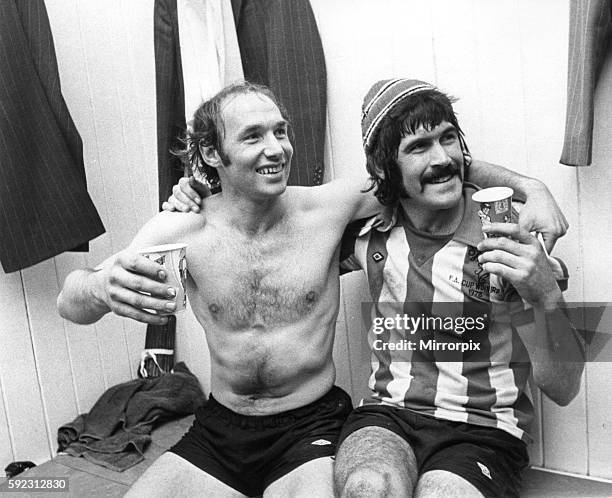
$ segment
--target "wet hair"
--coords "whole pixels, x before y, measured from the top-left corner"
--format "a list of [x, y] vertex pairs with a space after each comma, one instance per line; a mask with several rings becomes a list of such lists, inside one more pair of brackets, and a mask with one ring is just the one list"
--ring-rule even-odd
[[193, 172], [197, 171], [210, 187], [218, 187], [220, 183], [219, 176], [216, 168], [208, 165], [204, 160], [201, 148], [206, 147], [213, 147], [218, 153], [223, 163], [227, 165], [228, 159], [223, 149], [223, 143], [225, 132], [225, 126], [222, 110], [223, 104], [233, 97], [241, 95], [254, 94], [262, 95], [270, 99], [278, 108], [283, 118], [288, 122], [290, 121], [287, 110], [268, 87], [246, 81], [242, 81], [225, 87], [211, 98], [200, 105], [196, 111], [184, 135], [180, 140], [184, 147], [172, 152], [182, 160], [183, 164]]
[[396, 203], [404, 193], [401, 170], [397, 162], [398, 149], [401, 139], [408, 134], [414, 134], [419, 127], [423, 126], [426, 130], [430, 131], [444, 121], [451, 123], [457, 130], [464, 158], [465, 175], [471, 163], [471, 157], [452, 105], [457, 100], [435, 89], [431, 89], [418, 92], [406, 98], [392, 109], [382, 120], [379, 131], [366, 151], [366, 167], [370, 176], [371, 184], [367, 190], [375, 189], [374, 194], [383, 205], [390, 205]]

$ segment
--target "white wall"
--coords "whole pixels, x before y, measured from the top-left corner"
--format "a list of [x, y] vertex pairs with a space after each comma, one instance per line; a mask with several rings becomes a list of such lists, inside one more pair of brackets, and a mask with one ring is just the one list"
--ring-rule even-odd
[[[567, 300], [612, 301], [607, 283], [612, 281], [612, 268], [607, 248], [612, 241], [612, 226], [610, 222], [612, 170], [605, 162], [612, 148], [612, 59], [607, 62], [598, 94], [594, 159], [591, 168], [577, 169], [558, 165], [564, 127], [568, 12], [567, 0], [528, 0], [311, 0], [323, 41], [328, 73], [327, 177], [349, 175], [363, 168], [359, 123], [362, 96], [373, 81], [395, 75], [422, 78], [461, 98], [456, 107], [474, 156], [544, 179], [562, 206], [572, 226], [554, 251], [567, 262], [573, 277]], [[141, 223], [156, 212], [155, 91], [154, 80], [152, 0], [46, 0], [54, 36], [64, 96], [83, 139], [89, 189], [108, 233], [92, 242], [90, 254], [65, 254], [18, 273], [0, 275], [0, 467], [20, 458], [41, 462], [54, 454], [57, 427], [87, 409], [107, 387], [133, 377], [146, 327], [110, 316], [93, 326], [77, 326], [61, 320], [54, 309], [55, 295], [68, 272], [75, 268], [95, 264], [124, 246]], [[582, 474], [611, 478], [612, 398], [608, 395], [612, 363], [588, 364], [580, 394], [569, 407], [559, 409], [546, 400], [538, 401], [543, 427], [531, 452], [535, 464]], [[358, 398], [365, 385], [368, 358], [359, 333], [359, 302], [369, 299], [361, 274], [345, 276], [335, 351], [339, 383]], [[205, 341], [187, 314], [180, 322], [176, 352], [205, 383], [208, 369]]]

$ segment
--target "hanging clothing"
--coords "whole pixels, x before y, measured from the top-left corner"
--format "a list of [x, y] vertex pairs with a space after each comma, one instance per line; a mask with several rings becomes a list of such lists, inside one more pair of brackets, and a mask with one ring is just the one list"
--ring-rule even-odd
[[612, 0], [570, 0], [569, 58], [568, 63], [567, 104], [565, 134], [562, 155], [560, 160], [562, 164], [573, 166], [591, 165], [594, 105], [594, 94], [602, 65], [605, 58], [612, 25]]
[[183, 77], [182, 79], [180, 46], [178, 40], [178, 21], [176, 4], [178, 0], [155, 0], [154, 7], [154, 44], [156, 79], [157, 140], [158, 168], [159, 206], [171, 195], [171, 188], [183, 175], [182, 162], [169, 151], [181, 145], [177, 138], [185, 130]]
[[211, 97], [226, 85], [243, 79], [243, 73], [231, 6], [228, 0], [178, 0], [177, 8], [185, 103], [185, 116], [188, 124], [194, 113], [201, 103]]
[[88, 241], [105, 232], [103, 225], [87, 190], [81, 139], [62, 96], [53, 39], [44, 0], [1, 0], [0, 5], [0, 169], [0, 259], [5, 272], [20, 270], [68, 250], [88, 250]]
[[177, 137], [181, 136], [198, 106], [228, 84], [243, 78], [237, 39], [233, 22], [233, 15], [229, 0], [156, 0], [154, 10], [154, 28], [156, 73], [159, 199], [159, 205], [171, 195], [171, 188], [183, 174], [183, 165], [169, 151], [174, 148], [181, 148], [181, 144]]
[[232, 0], [244, 75], [247, 80], [269, 86], [280, 100], [286, 106], [292, 121], [294, 152], [289, 180], [289, 184], [306, 186], [322, 184], [324, 165], [324, 147], [326, 116], [326, 72], [324, 54], [315, 19], [308, 0]]

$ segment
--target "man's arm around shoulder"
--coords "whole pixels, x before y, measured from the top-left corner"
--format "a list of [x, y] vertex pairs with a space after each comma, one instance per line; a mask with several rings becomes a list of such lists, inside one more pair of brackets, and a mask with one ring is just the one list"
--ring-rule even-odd
[[546, 185], [539, 180], [516, 173], [501, 166], [475, 160], [470, 165], [469, 177], [470, 181], [484, 187], [506, 186], [514, 189], [516, 199], [526, 202], [519, 216], [519, 224], [528, 231], [536, 231], [542, 233], [546, 249], [551, 252], [558, 238], [565, 235], [569, 226], [565, 217]]
[[61, 316], [76, 323], [85, 324], [94, 323], [107, 313], [111, 312], [146, 323], [161, 324], [166, 322], [167, 318], [144, 309], [168, 313], [174, 309], [175, 290], [164, 283], [167, 277], [161, 266], [136, 252], [144, 247], [180, 241], [200, 215], [162, 212], [158, 214], [143, 226], [127, 249], [109, 258], [95, 269], [76, 270], [70, 273], [66, 279], [57, 300], [58, 310]]
[[312, 206], [326, 211], [329, 217], [337, 216], [344, 227], [349, 221], [373, 216], [380, 212], [383, 208], [375, 196], [372, 189], [369, 189], [370, 181], [365, 174], [352, 177], [340, 178], [317, 187], [310, 187], [306, 190], [311, 194], [309, 198]]

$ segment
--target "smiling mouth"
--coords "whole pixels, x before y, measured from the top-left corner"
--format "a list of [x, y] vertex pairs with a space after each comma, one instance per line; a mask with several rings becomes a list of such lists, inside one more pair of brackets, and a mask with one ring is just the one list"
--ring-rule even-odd
[[263, 175], [270, 175], [277, 174], [283, 171], [284, 167], [284, 164], [279, 164], [277, 165], [258, 168], [256, 170], [257, 173]]
[[434, 178], [430, 178], [427, 182], [428, 183], [437, 184], [441, 184], [447, 182], [452, 179], [455, 175], [454, 173]]

